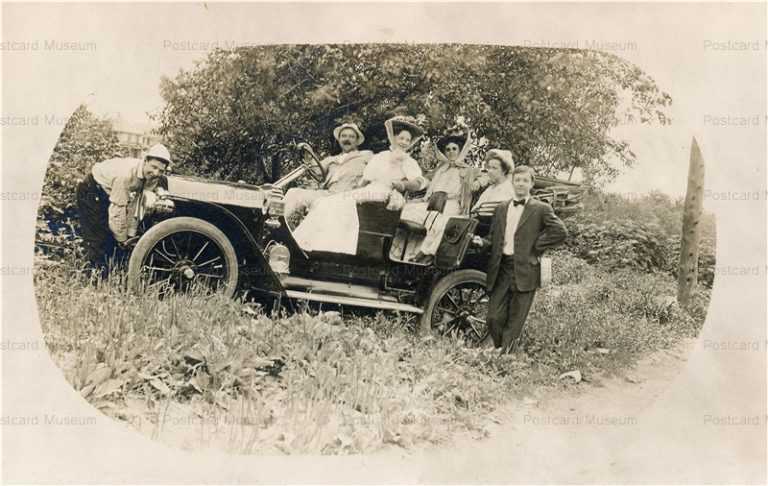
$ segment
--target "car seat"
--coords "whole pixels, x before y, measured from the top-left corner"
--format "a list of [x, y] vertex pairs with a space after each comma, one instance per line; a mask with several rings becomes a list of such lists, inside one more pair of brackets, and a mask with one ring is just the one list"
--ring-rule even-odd
[[[399, 254], [399, 259], [404, 262], [408, 246], [412, 238], [424, 238], [436, 219], [438, 214], [442, 214], [448, 199], [446, 191], [437, 191], [432, 193], [428, 202], [425, 219], [420, 223], [408, 220], [400, 220], [398, 226], [399, 234], [403, 235], [402, 249]], [[432, 223], [428, 227], [427, 222], [432, 214], [433, 212]]]

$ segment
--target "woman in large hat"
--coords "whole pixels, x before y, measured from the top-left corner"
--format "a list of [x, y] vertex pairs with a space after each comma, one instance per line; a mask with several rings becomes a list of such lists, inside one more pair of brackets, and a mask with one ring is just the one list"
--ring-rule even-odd
[[405, 191], [417, 191], [423, 189], [427, 183], [417, 162], [407, 154], [416, 144], [423, 135], [423, 131], [413, 118], [397, 116], [384, 122], [391, 149], [375, 154], [368, 163], [364, 171], [359, 188], [327, 197], [317, 201], [308, 215], [294, 233], [297, 243], [305, 250], [352, 254], [356, 254], [359, 225], [356, 206], [358, 201], [380, 201], [388, 203], [388, 209], [399, 210], [403, 207], [404, 199], [401, 193]]
[[[370, 185], [369, 191], [377, 188], [382, 189], [390, 196], [390, 209], [399, 210], [405, 202], [400, 193], [407, 191], [419, 191], [425, 188], [428, 182], [423, 176], [420, 166], [409, 154], [423, 136], [423, 130], [412, 117], [396, 116], [384, 122], [391, 149], [375, 154], [368, 164], [363, 174], [362, 186]], [[390, 189], [395, 189], [397, 193], [391, 193]]]
[[[468, 165], [465, 160], [472, 145], [472, 140], [467, 130], [452, 127], [435, 143], [435, 151], [439, 164], [433, 172], [425, 196], [421, 199], [407, 202], [400, 219], [422, 223], [427, 221], [428, 232], [412, 260], [422, 263], [428, 263], [437, 252], [449, 216], [464, 215], [469, 213], [473, 192], [478, 190], [481, 184], [478, 178], [480, 171]], [[427, 214], [428, 201], [435, 192], [445, 192], [446, 202], [442, 213]]]

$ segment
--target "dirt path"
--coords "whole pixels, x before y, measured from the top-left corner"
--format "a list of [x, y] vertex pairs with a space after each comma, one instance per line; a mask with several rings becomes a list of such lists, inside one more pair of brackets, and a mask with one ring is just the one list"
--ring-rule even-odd
[[351, 456], [250, 456], [220, 455], [219, 475], [213, 475], [200, 465], [200, 481], [226, 482], [357, 484], [559, 484], [687, 483], [692, 484], [731, 483], [736, 478], [744, 478], [751, 483], [758, 477], [764, 477], [764, 459], [757, 448], [735, 451], [717, 428], [703, 427], [695, 403], [701, 400], [675, 384], [686, 365], [695, 341], [685, 341], [672, 349], [651, 354], [621, 376], [606, 378], [596, 383], [582, 383], [562, 391], [550, 391], [538, 398], [521, 400], [496, 415], [497, 422], [488, 426], [487, 437], [480, 440], [470, 434], [459, 436], [450, 444], [406, 450], [393, 447], [372, 454]]
[[[489, 416], [484, 431], [458, 433], [447, 443], [436, 445], [427, 444], [412, 446], [404, 449], [394, 444], [371, 454], [387, 457], [415, 457], [422, 455], [438, 454], [442, 450], [510, 447], [510, 437], [515, 445], [523, 446], [529, 442], [527, 435], [578, 436], [591, 427], [610, 429], [637, 425], [637, 416], [669, 387], [670, 382], [677, 376], [685, 360], [690, 343], [686, 342], [670, 350], [655, 353], [643, 359], [631, 370], [618, 377], [589, 382], [585, 381], [562, 389], [547, 390], [535, 398], [527, 398], [513, 402]], [[161, 409], [162, 427], [148, 421], [135, 420], [131, 423], [143, 433], [166, 444], [188, 450], [203, 449], [240, 452], [244, 448], [263, 442], [264, 433], [232, 416], [211, 417], [203, 421], [195, 414], [191, 405], [171, 402]], [[282, 454], [283, 450], [273, 447], [260, 449], [256, 454]]]
[[[200, 450], [192, 447], [202, 460], [187, 466], [185, 473], [197, 483], [324, 484], [681, 484], [762, 484], [765, 476], [764, 450], [753, 434], [762, 432], [756, 427], [726, 429], [702, 426], [702, 413], [709, 411], [705, 398], [686, 388], [687, 379], [683, 372], [695, 342], [687, 340], [672, 349], [648, 355], [624, 375], [592, 383], [584, 383], [512, 404], [496, 416], [497, 422], [489, 425], [487, 437], [480, 440], [470, 434], [456, 437], [453, 443], [407, 450], [393, 447], [373, 454], [345, 456], [269, 455], [230, 455], [219, 449]], [[216, 459], [216, 467], [211, 467], [208, 458]], [[147, 446], [146, 453], [154, 455], [152, 446]], [[240, 437], [226, 437], [236, 443]], [[703, 380], [712, 372], [700, 374]]]
[[643, 412], [654, 404], [657, 398], [668, 391], [684, 367], [694, 340], [682, 342], [674, 348], [649, 355], [622, 376], [603, 379], [595, 383], [582, 383], [565, 391], [550, 391], [536, 399], [526, 399], [511, 405], [498, 415], [500, 423], [489, 426], [487, 439], [478, 441], [476, 437], [460, 436], [450, 446], [409, 451], [388, 449], [379, 453], [382, 467], [397, 456], [413, 472], [413, 481], [433, 483], [502, 483], [521, 482], [554, 483], [574, 482], [579, 483], [602, 482], [642, 481], [643, 473], [654, 466], [641, 460], [627, 465], [621, 451], [634, 439], [652, 431], [643, 427]]

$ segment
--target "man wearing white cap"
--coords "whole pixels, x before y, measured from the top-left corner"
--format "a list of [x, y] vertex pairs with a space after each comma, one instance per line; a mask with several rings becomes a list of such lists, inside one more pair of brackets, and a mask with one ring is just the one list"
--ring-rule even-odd
[[114, 158], [95, 164], [90, 173], [77, 187], [77, 203], [83, 241], [87, 257], [93, 266], [104, 270], [118, 245], [125, 243], [129, 236], [132, 220], [137, 214], [140, 197], [145, 191], [155, 190], [161, 178], [171, 163], [171, 157], [167, 148], [161, 144], [156, 144], [149, 149], [143, 159], [131, 158]]
[[367, 150], [361, 151], [357, 148], [364, 142], [365, 138], [359, 127], [353, 123], [344, 123], [334, 129], [333, 134], [341, 148], [341, 153], [321, 159], [320, 164], [326, 173], [326, 177], [319, 190], [293, 188], [287, 191], [284, 199], [286, 220], [291, 221], [299, 211], [303, 211], [311, 206], [312, 202], [323, 196], [351, 190], [357, 187], [366, 165], [374, 154]]

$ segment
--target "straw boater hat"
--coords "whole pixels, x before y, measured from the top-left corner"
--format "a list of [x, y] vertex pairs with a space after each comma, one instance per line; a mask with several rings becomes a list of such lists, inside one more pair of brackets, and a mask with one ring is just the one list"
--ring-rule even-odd
[[509, 169], [508, 172], [511, 173], [514, 168], [514, 162], [513, 157], [511, 151], [507, 150], [497, 149], [491, 149], [486, 152], [484, 160], [487, 162], [492, 159], [497, 159]]
[[340, 133], [345, 129], [351, 129], [356, 133], [358, 142], [357, 141], [357, 145], [361, 145], [364, 142], [365, 138], [362, 132], [358, 126], [354, 123], [344, 123], [333, 130], [334, 137], [338, 142], [340, 137]]

